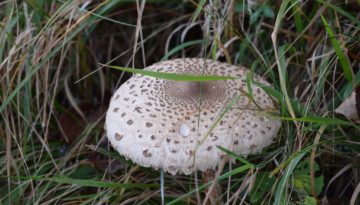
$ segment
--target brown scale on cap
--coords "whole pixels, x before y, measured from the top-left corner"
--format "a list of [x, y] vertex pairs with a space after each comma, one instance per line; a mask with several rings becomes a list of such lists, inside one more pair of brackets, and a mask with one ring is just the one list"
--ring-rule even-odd
[[[266, 112], [276, 113], [276, 107], [272, 99], [259, 87], [251, 84], [252, 98], [247, 97], [245, 93], [249, 93], [246, 83], [247, 69], [243, 67], [196, 58], [186, 58], [166, 61], [149, 66], [145, 70], [173, 73], [199, 75], [217, 75], [238, 77], [234, 80], [199, 82], [182, 82], [157, 79], [136, 74], [120, 87], [114, 94], [106, 118], [106, 125], [107, 135], [114, 148], [121, 154], [142, 166], [162, 169], [173, 174], [180, 173], [189, 174], [196, 170], [203, 170], [215, 169], [223, 158], [224, 153], [217, 148], [218, 145], [240, 155], [246, 155], [258, 152], [264, 147], [270, 145], [277, 133], [281, 125], [280, 121], [270, 118]], [[233, 99], [240, 95], [241, 97], [237, 104], [226, 113], [208, 136], [204, 136], [217, 120], [219, 116]], [[255, 80], [261, 84], [269, 86], [270, 84], [257, 75], [253, 75]]]

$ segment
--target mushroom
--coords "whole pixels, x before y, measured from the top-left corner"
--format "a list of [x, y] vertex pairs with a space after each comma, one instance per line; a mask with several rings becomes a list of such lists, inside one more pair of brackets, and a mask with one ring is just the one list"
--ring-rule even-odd
[[[184, 74], [234, 76], [235, 80], [195, 82], [185, 82], [164, 80], [136, 74], [121, 86], [112, 97], [106, 117], [105, 127], [107, 132], [107, 136], [113, 147], [123, 156], [144, 167], [151, 167], [157, 170], [161, 169], [172, 174], [182, 173], [187, 175], [197, 170], [203, 171], [214, 170], [226, 156], [217, 146], [227, 149], [238, 155], [247, 155], [259, 152], [265, 147], [271, 144], [281, 125], [280, 121], [269, 117], [268, 112], [276, 113], [276, 104], [270, 96], [258, 85], [247, 83], [247, 76], [250, 71], [244, 67], [198, 58], [186, 58], [165, 61], [149, 66], [144, 70]], [[235, 105], [222, 115], [231, 101], [239, 95], [241, 96]], [[254, 80], [265, 86], [271, 85], [262, 78], [253, 74]]]

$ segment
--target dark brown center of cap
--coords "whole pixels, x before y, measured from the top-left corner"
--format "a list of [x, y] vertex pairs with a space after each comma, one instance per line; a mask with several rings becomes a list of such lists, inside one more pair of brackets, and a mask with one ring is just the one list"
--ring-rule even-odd
[[204, 99], [214, 99], [212, 100], [224, 98], [223, 97], [225, 93], [225, 91], [224, 86], [218, 81], [196, 82], [181, 82], [173, 81], [168, 83], [165, 87], [167, 90], [168, 95], [170, 95], [176, 98], [186, 100], [203, 98]]

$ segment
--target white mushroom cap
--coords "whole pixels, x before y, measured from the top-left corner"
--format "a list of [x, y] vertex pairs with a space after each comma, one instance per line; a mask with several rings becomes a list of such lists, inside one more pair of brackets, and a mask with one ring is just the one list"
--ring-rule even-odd
[[[264, 147], [271, 144], [281, 125], [280, 121], [268, 117], [268, 112], [276, 110], [272, 99], [259, 87], [252, 84], [252, 99], [243, 93], [249, 92], [246, 83], [246, 76], [249, 72], [246, 68], [208, 60], [193, 58], [187, 58], [161, 62], [145, 68], [147, 70], [163, 72], [199, 75], [213, 75], [238, 77], [234, 80], [198, 82], [180, 82], [153, 78], [136, 74], [125, 83], [116, 91], [111, 100], [109, 109], [107, 113], [105, 127], [107, 131], [107, 136], [113, 146], [120, 154], [142, 166], [162, 169], [172, 174], [180, 173], [189, 174], [196, 170], [203, 171], [216, 168], [226, 154], [215, 146], [220, 146], [240, 155], [246, 155], [258, 152]], [[226, 113], [208, 136], [206, 134], [232, 100], [241, 94], [240, 100]], [[254, 79], [265, 86], [270, 84], [258, 76], [254, 75]]]

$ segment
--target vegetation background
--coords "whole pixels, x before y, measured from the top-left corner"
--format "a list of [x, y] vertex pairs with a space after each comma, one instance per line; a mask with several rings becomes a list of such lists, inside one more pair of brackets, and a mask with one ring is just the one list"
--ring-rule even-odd
[[[203, 57], [246, 66], [273, 83], [274, 89], [266, 91], [279, 100], [283, 125], [276, 143], [261, 153], [239, 160], [233, 167], [226, 166], [218, 180], [223, 190], [218, 197], [218, 202], [229, 204], [360, 204], [360, 130], [357, 124], [333, 112], [353, 91], [360, 82], [360, 0], [354, 0], [227, 0], [176, 0], [170, 1], [146, 0], [28, 0], [22, 1], [2, 0], [0, 7], [0, 204], [160, 204], [159, 172], [133, 165], [114, 152], [103, 138], [104, 134], [103, 126], [104, 116], [111, 94], [130, 74], [101, 66], [99, 63], [138, 68], [142, 68], [162, 60], [178, 57]], [[177, 176], [165, 175], [165, 201], [171, 204], [200, 204], [206, 196], [203, 184], [193, 176]]]

